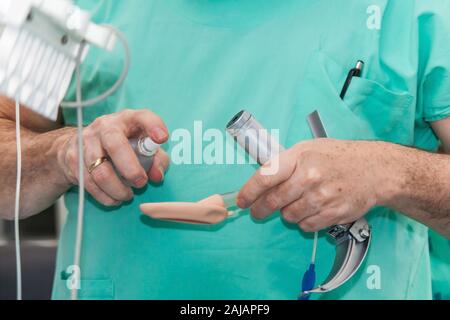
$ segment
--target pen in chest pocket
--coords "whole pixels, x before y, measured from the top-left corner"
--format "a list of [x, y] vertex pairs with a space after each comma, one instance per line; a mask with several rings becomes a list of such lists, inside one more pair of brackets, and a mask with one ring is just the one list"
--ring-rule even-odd
[[342, 100], [344, 99], [348, 89], [350, 85], [353, 78], [354, 77], [360, 77], [362, 73], [364, 66], [364, 62], [360, 60], [358, 60], [356, 66], [350, 70], [348, 74], [341, 92], [340, 97]]

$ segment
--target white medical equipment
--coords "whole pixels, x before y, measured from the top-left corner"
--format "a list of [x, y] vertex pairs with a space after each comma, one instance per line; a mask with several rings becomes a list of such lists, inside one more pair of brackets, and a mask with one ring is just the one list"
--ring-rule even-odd
[[[91, 14], [73, 5], [72, 0], [0, 0], [0, 93], [16, 101], [17, 176], [15, 211], [16, 264], [17, 268], [17, 298], [22, 299], [19, 229], [19, 213], [21, 170], [20, 109], [21, 104], [47, 118], [56, 120], [59, 107], [77, 108], [79, 159], [83, 159], [82, 118], [82, 108], [94, 105], [114, 93], [124, 81], [128, 72], [130, 57], [128, 45], [122, 34], [110, 26], [98, 25], [91, 21]], [[126, 57], [123, 71], [114, 85], [98, 97], [82, 102], [80, 71], [80, 65], [86, 56], [90, 45], [109, 50], [113, 49], [118, 38], [124, 47]], [[79, 188], [78, 223], [74, 259], [74, 265], [79, 267], [82, 242], [84, 207], [84, 170], [83, 161], [79, 161]], [[74, 71], [76, 80], [76, 102], [62, 102], [69, 87]], [[77, 288], [72, 288], [72, 299], [77, 299]]]

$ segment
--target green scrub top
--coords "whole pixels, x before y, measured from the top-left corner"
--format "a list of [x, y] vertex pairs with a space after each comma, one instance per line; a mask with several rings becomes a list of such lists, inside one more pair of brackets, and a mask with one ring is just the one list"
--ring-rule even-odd
[[[98, 1], [80, 0], [79, 5], [92, 11], [95, 21], [111, 24], [122, 30], [130, 42], [133, 62], [126, 82], [119, 92], [99, 105], [85, 110], [85, 125], [91, 123], [96, 117], [129, 108], [148, 108], [162, 117], [171, 130], [184, 129], [194, 135], [194, 121], [202, 121], [203, 132], [214, 127], [223, 131], [228, 120], [242, 108], [249, 110], [265, 127], [280, 129], [281, 142], [288, 147], [313, 137], [306, 123], [306, 115], [318, 108], [331, 137], [354, 140], [382, 140], [434, 150], [439, 146], [429, 123], [450, 116], [450, 1], [375, 0], [260, 0], [156, 0]], [[172, 164], [163, 184], [138, 191], [133, 201], [118, 208], [106, 209], [89, 197], [86, 203], [81, 272], [80, 299], [296, 299], [300, 291], [302, 277], [309, 264], [313, 237], [284, 222], [276, 215], [264, 222], [254, 222], [248, 214], [218, 226], [191, 226], [155, 221], [140, 214], [139, 204], [146, 202], [175, 201], [195, 201], [210, 195], [239, 189], [256, 170], [253, 165], [193, 164]], [[373, 241], [366, 260], [356, 275], [337, 291], [315, 298], [326, 299], [432, 299], [432, 276], [427, 228], [403, 215], [378, 206], [366, 216], [373, 229]], [[96, 95], [112, 85], [120, 72], [123, 60], [120, 49], [111, 53], [93, 49], [83, 66], [83, 85], [85, 98]], [[65, 196], [69, 214], [60, 241], [53, 297], [57, 299], [69, 299], [65, 271], [73, 262], [78, 192], [74, 187]], [[317, 281], [323, 281], [330, 271], [335, 253], [329, 239], [322, 232], [317, 259]], [[344, 102], [338, 97], [348, 71], [361, 59], [366, 65], [362, 77], [353, 79]], [[75, 112], [66, 109], [64, 115], [68, 126], [76, 123]], [[181, 142], [172, 140], [165, 148], [170, 153]], [[449, 273], [438, 275], [447, 282]], [[204, 150], [212, 141], [204, 141]]]

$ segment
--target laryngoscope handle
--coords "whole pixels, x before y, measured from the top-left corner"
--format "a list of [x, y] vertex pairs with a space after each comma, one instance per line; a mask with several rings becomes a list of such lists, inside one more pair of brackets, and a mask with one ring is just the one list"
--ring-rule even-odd
[[285, 150], [261, 124], [247, 111], [241, 111], [227, 124], [227, 131], [250, 156], [262, 166]]
[[[241, 111], [227, 124], [227, 131], [249, 155], [262, 166], [285, 150], [269, 133], [254, 117], [252, 114], [246, 111]], [[308, 119], [310, 125], [314, 135], [317, 138], [325, 138], [327, 135], [320, 119], [319, 114], [315, 111]], [[335, 225], [331, 228], [334, 229]]]

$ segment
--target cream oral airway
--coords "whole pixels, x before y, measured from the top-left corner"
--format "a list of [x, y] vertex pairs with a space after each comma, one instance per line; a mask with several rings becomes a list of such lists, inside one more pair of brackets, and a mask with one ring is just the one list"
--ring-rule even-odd
[[215, 195], [195, 203], [182, 202], [168, 203], [147, 203], [140, 206], [141, 211], [145, 214], [155, 219], [162, 220], [184, 223], [197, 224], [219, 224], [228, 218], [232, 213], [227, 210], [223, 197], [220, 195]]

